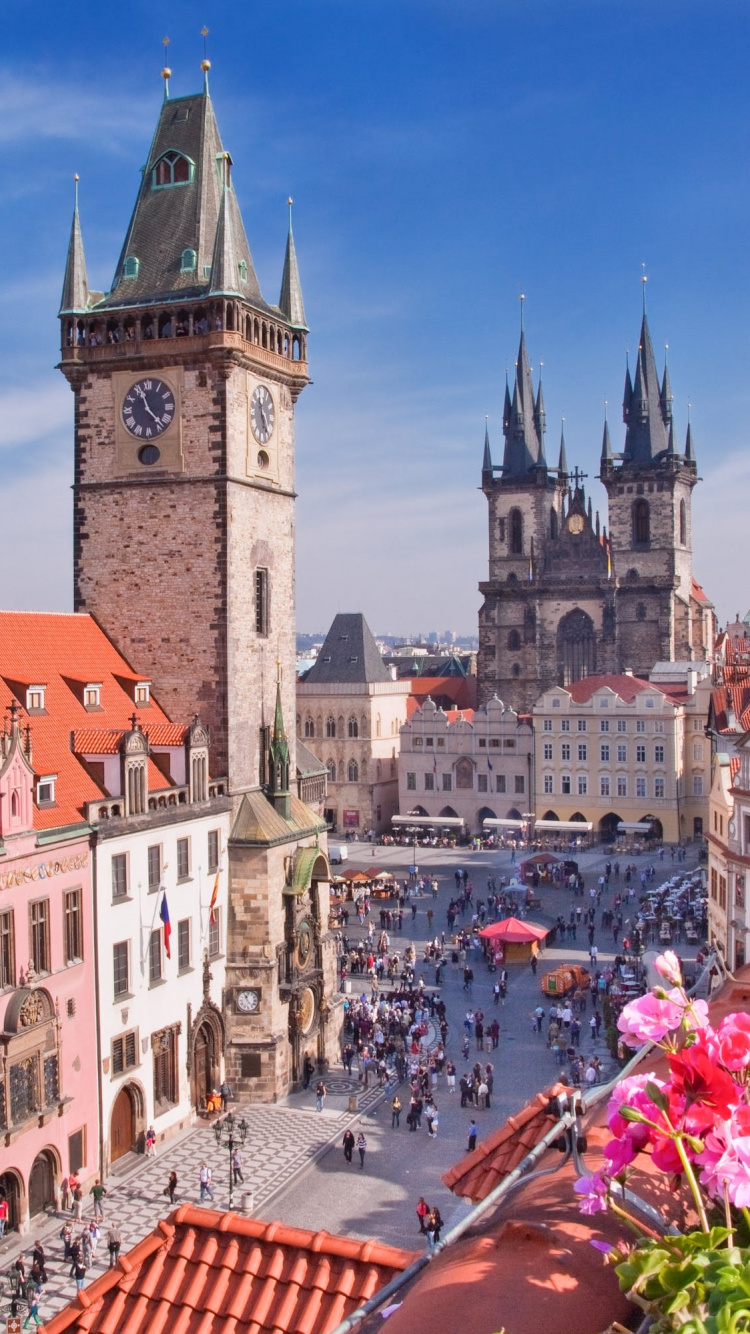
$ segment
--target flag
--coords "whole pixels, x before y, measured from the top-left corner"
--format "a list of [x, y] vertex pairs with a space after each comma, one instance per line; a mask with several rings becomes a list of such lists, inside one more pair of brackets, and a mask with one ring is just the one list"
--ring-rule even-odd
[[164, 944], [167, 958], [171, 958], [170, 942], [171, 926], [166, 894], [164, 892], [159, 915], [164, 927]]
[[218, 897], [218, 893], [220, 873], [217, 871], [210, 902], [209, 911], [209, 921], [211, 925], [215, 924], [216, 919], [215, 914], [215, 909]]
[[433, 773], [437, 774], [437, 763], [436, 756], [433, 752]]
[[488, 755], [487, 759], [488, 769], [491, 773], [493, 770], [493, 766]]

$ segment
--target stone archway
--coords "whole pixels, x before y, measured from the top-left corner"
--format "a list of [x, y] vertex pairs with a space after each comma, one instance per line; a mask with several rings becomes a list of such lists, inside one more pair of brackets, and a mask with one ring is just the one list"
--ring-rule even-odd
[[24, 1196], [22, 1179], [17, 1171], [12, 1168], [0, 1174], [0, 1197], [6, 1198], [8, 1205], [8, 1219], [5, 1232], [19, 1231], [23, 1217], [23, 1202]]
[[197, 1017], [193, 1028], [191, 1060], [191, 1101], [198, 1112], [205, 1110], [208, 1098], [213, 1090], [218, 1088], [221, 1082], [221, 1058], [223, 1050], [223, 1027], [217, 1013], [210, 1005], [202, 1007]]
[[56, 1156], [52, 1150], [46, 1149], [37, 1155], [32, 1165], [29, 1177], [28, 1194], [28, 1207], [30, 1219], [47, 1211], [50, 1207], [55, 1207], [57, 1199], [57, 1187], [58, 1167]]
[[110, 1163], [114, 1163], [128, 1153], [139, 1150], [145, 1129], [144, 1101], [143, 1092], [139, 1085], [133, 1082], [123, 1086], [119, 1091], [112, 1107], [110, 1122]]

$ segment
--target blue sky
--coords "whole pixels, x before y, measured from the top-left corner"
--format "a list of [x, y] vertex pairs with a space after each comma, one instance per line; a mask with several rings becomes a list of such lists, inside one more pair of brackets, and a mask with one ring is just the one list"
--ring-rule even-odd
[[57, 312], [71, 212], [73, 172], [80, 173], [83, 234], [92, 286], [109, 286], [161, 98], [162, 37], [169, 34], [174, 96], [200, 87], [201, 26], [208, 25], [212, 93], [263, 292], [278, 300], [289, 193], [295, 197], [295, 231], [309, 325], [312, 383], [298, 403], [298, 627], [324, 629], [337, 611], [362, 610], [379, 633], [451, 628], [472, 634], [487, 560], [486, 505], [478, 487], [486, 412], [495, 455], [500, 457], [504, 368], [516, 358], [519, 292], [524, 291], [529, 356], [544, 363], [548, 455], [555, 456], [562, 414], [569, 458], [586, 469], [596, 505], [606, 506], [595, 479], [605, 398], [617, 450], [626, 347], [638, 346], [642, 262], [647, 264], [649, 315], [655, 348], [668, 344], [678, 435], [683, 437], [690, 400], [701, 483], [694, 494], [694, 567], [723, 620], [749, 605], [750, 381], [750, 159], [749, 6], [716, 0], [476, 0], [287, 0], [283, 5], [216, 1], [26, 4], [6, 4], [0, 75], [0, 179], [3, 191], [0, 356], [0, 454], [3, 462], [2, 605], [65, 609], [71, 602], [72, 397], [56, 366]]

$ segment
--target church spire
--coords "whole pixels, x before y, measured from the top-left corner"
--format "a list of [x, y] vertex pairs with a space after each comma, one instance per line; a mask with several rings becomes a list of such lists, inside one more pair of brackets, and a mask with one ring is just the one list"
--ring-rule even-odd
[[[223, 176], [223, 184], [212, 259], [209, 295], [243, 295], [241, 281], [243, 260], [239, 252], [235, 230], [229, 176], [230, 164], [229, 155], [225, 153], [221, 165]], [[245, 272], [248, 266], [244, 260]]]
[[292, 327], [307, 331], [301, 286], [292, 227], [292, 207], [293, 201], [291, 196], [288, 200], [289, 216], [289, 226], [279, 302], [279, 307]]
[[277, 663], [276, 700], [273, 733], [269, 748], [269, 774], [268, 795], [278, 813], [287, 821], [291, 816], [291, 804], [289, 784], [290, 762], [289, 748], [284, 725], [281, 697], [281, 676], [280, 667]]
[[78, 207], [78, 175], [75, 175], [75, 203], [66, 263], [60, 310], [60, 314], [81, 314], [87, 310], [89, 302], [89, 291]]
[[668, 346], [665, 346], [665, 354], [664, 369], [660, 394], [660, 402], [662, 414], [665, 424], [670, 423], [672, 418], [672, 402], [673, 398], [669, 374], [667, 356]]
[[564, 432], [564, 417], [561, 424], [561, 430], [560, 445], [558, 467], [558, 477], [561, 481], [568, 476], [568, 470]]
[[[508, 411], [508, 391], [506, 386], [506, 407], [504, 424], [505, 444], [503, 463], [503, 479], [524, 476], [537, 466], [546, 467], [541, 433], [537, 421], [543, 422], [543, 403], [540, 395], [535, 399], [530, 365], [526, 347], [522, 305], [521, 329], [513, 395]], [[538, 418], [537, 403], [542, 416]]]
[[486, 423], [485, 432], [483, 462], [482, 465], [482, 483], [491, 482], [493, 475], [493, 469], [487, 420]]
[[685, 450], [685, 460], [688, 465], [696, 467], [696, 462], [691, 421], [688, 419]]
[[627, 428], [623, 458], [625, 463], [638, 466], [648, 466], [667, 451], [668, 445], [667, 417], [665, 416], [662, 396], [663, 382], [660, 386], [645, 306], [645, 289], [644, 285], [644, 304], [635, 377], [631, 388], [629, 370], [626, 377], [626, 387], [623, 413]]
[[600, 465], [602, 470], [609, 468], [613, 462], [613, 456], [608, 421], [605, 408], [605, 416], [600, 461]]

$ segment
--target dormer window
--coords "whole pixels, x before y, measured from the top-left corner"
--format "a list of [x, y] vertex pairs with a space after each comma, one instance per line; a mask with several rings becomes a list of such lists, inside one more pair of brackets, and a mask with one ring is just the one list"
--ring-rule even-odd
[[165, 188], [192, 182], [194, 175], [194, 164], [190, 159], [175, 151], [169, 151], [158, 160], [153, 169], [152, 176], [152, 183], [154, 188]]
[[88, 709], [97, 709], [101, 708], [101, 683], [88, 683], [84, 689], [84, 706]]
[[126, 256], [123, 268], [123, 275], [125, 279], [134, 279], [138, 277], [140, 260], [134, 256]]
[[30, 685], [27, 690], [26, 697], [26, 708], [28, 712], [39, 712], [45, 710], [45, 697], [46, 685]]
[[197, 267], [197, 254], [195, 250], [191, 249], [186, 249], [182, 252], [181, 261], [181, 272], [186, 273], [195, 271]]
[[47, 806], [55, 804], [55, 791], [57, 775], [52, 775], [40, 776], [37, 781], [37, 806]]
[[138, 682], [136, 685], [134, 698], [136, 704], [142, 707], [150, 705], [150, 682]]
[[238, 261], [238, 270], [240, 279], [243, 283], [247, 281], [247, 263], [243, 260]]

